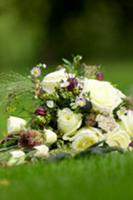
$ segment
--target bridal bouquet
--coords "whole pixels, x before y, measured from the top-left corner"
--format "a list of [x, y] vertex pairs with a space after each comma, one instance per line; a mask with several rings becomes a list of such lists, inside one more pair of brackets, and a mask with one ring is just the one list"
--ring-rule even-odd
[[[32, 96], [32, 98], [35, 103], [31, 110], [28, 118], [26, 119], [12, 115], [7, 118], [7, 132], [3, 139], [0, 142], [0, 164], [9, 166], [14, 165], [42, 160], [47, 162], [51, 160], [60, 160], [64, 158], [68, 158], [82, 156], [86, 156], [92, 154], [99, 154], [114, 151], [119, 151], [121, 152], [131, 150], [133, 145], [133, 102], [131, 97], [126, 97], [122, 92], [109, 82], [104, 80], [104, 78], [99, 66], [90, 66], [80, 62], [83, 57], [79, 56], [74, 57], [72, 63], [65, 59], [63, 59], [63, 64], [57, 67], [57, 69], [48, 74], [48, 67], [44, 64], [40, 64], [33, 68], [29, 76], [22, 81], [18, 81], [10, 91], [7, 98], [9, 100], [7, 110], [11, 109], [12, 99], [17, 97], [22, 92]], [[28, 100], [24, 97], [25, 107]], [[27, 86], [25, 83], [27, 80]]]

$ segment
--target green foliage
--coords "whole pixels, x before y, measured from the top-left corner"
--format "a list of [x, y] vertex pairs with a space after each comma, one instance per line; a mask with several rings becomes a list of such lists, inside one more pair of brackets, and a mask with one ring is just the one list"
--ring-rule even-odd
[[7, 116], [15, 114], [15, 113], [21, 116], [22, 115], [26, 115], [31, 112], [32, 112], [32, 107], [35, 102], [34, 103], [32, 96], [33, 90], [32, 86], [33, 87], [31, 80], [29, 78], [18, 73], [12, 72], [10, 72], [6, 74], [5, 73], [1, 73], [0, 76], [1, 87], [0, 88], [0, 106], [1, 110], [5, 110], [4, 111], [7, 115]]
[[67, 59], [63, 59], [64, 62], [63, 67], [65, 67], [68, 73], [71, 73], [76, 75], [77, 76], [83, 76], [84, 74], [84, 69], [81, 64], [80, 61], [82, 60], [82, 56], [78, 55], [73, 57], [73, 62], [71, 62], [68, 60]]

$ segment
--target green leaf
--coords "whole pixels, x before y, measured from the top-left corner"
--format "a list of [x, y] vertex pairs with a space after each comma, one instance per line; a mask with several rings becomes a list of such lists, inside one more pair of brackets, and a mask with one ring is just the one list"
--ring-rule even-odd
[[64, 64], [69, 65], [73, 64], [68, 60], [64, 58], [62, 59], [64, 63]]
[[[115, 151], [122, 153], [124, 152], [124, 149], [119, 147], [110, 147], [106, 145], [104, 145], [104, 141], [100, 141], [102, 142], [97, 143], [83, 151], [82, 151], [75, 156], [75, 158], [77, 158], [87, 156], [92, 154], [93, 155], [109, 153]], [[103, 146], [98, 146], [101, 145]]]

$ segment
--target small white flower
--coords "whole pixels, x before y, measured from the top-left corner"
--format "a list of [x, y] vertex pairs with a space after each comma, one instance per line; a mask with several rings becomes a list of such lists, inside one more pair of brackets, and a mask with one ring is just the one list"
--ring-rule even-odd
[[44, 69], [48, 67], [47, 66], [46, 64], [42, 64], [42, 66]]
[[49, 108], [53, 108], [54, 106], [54, 101], [50, 100], [49, 99], [46, 103], [46, 104]]
[[38, 99], [38, 96], [36, 95], [33, 97], [36, 99]]
[[49, 153], [49, 148], [45, 145], [38, 145], [40, 146], [36, 146], [33, 148], [37, 151], [36, 152], [34, 155], [35, 157], [39, 157], [39, 158], [43, 157], [45, 157], [43, 158], [48, 157]]
[[57, 140], [57, 134], [51, 130], [49, 129], [44, 129], [46, 144], [50, 145], [54, 144]]
[[84, 107], [86, 104], [86, 100], [82, 98], [77, 98], [76, 103], [76, 105], [80, 107]]
[[10, 152], [11, 156], [10, 160], [8, 162], [8, 166], [17, 165], [25, 163], [25, 159], [26, 155], [23, 151], [19, 150], [14, 150], [16, 151], [12, 151]]
[[44, 70], [47, 66], [48, 65], [44, 64], [41, 63], [36, 66], [36, 67], [40, 68], [44, 68]]
[[70, 105], [72, 109], [77, 109], [75, 108], [81, 107], [81, 108], [85, 106], [86, 104], [86, 100], [82, 98], [78, 97], [77, 97], [76, 101], [71, 103]]
[[75, 78], [75, 74], [69, 73], [68, 76], [70, 78]]
[[7, 132], [10, 133], [14, 132], [18, 132], [24, 129], [25, 129], [27, 123], [24, 119], [12, 116], [10, 116], [7, 121]]

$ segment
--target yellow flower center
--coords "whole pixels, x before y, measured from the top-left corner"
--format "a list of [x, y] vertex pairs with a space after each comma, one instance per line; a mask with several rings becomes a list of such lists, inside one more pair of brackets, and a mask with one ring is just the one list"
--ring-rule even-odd
[[39, 73], [37, 69], [35, 71], [34, 69], [34, 74], [37, 75]]
[[85, 149], [90, 146], [94, 144], [94, 142], [92, 138], [85, 137], [77, 144], [77, 148], [83, 150], [81, 149]]
[[70, 120], [71, 119], [71, 115], [70, 114], [66, 114], [65, 118], [67, 119], [65, 120]]
[[79, 106], [82, 106], [80, 107], [84, 106], [84, 102], [82, 101], [80, 101], [79, 104]]

